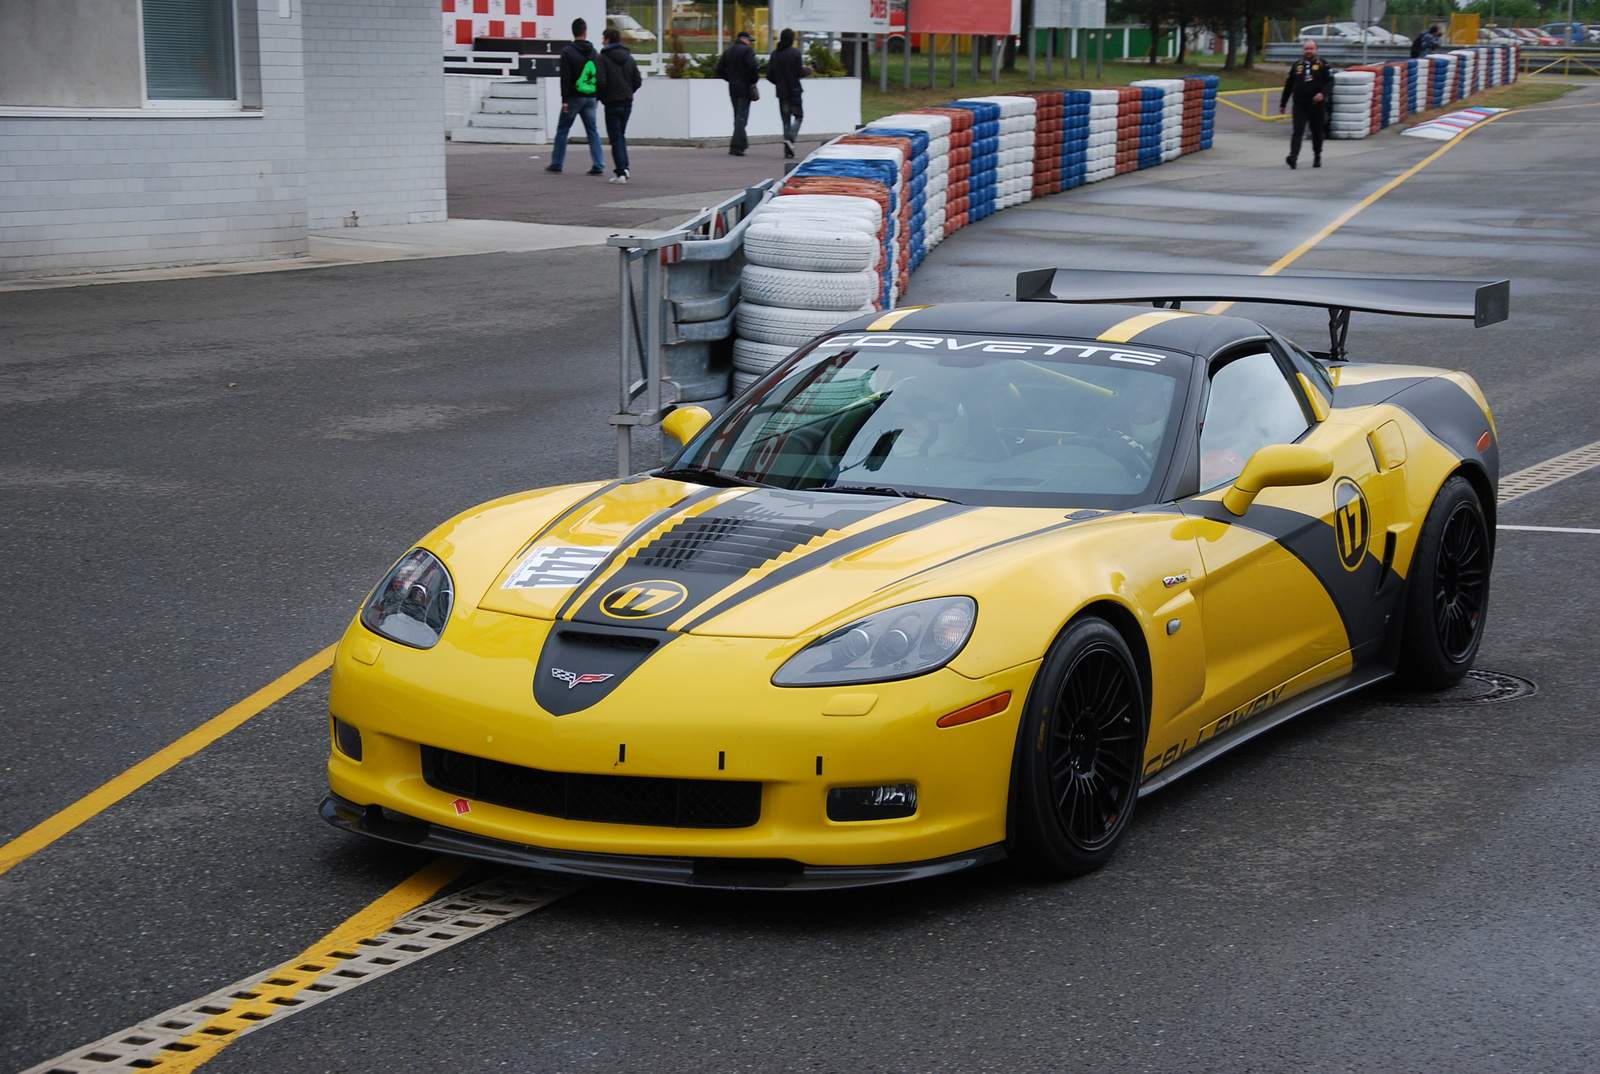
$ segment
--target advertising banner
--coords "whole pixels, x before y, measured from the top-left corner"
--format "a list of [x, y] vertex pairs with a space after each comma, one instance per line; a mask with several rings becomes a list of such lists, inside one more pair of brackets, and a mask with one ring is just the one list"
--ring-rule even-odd
[[890, 0], [772, 0], [770, 7], [771, 26], [775, 34], [786, 27], [801, 32], [819, 31], [837, 33], [887, 33], [890, 26]]
[[1106, 25], [1106, 0], [1035, 0], [1034, 11], [1034, 25], [1038, 28], [1101, 29]]
[[910, 28], [912, 33], [1007, 35], [1021, 32], [1020, 13], [1020, 0], [910, 0]]
[[[583, 17], [588, 24], [587, 37], [598, 45], [605, 22], [605, 5], [599, 0], [442, 0], [443, 20], [443, 47], [446, 52], [471, 48], [474, 37], [570, 40], [572, 19]], [[654, 49], [653, 38], [645, 48]]]

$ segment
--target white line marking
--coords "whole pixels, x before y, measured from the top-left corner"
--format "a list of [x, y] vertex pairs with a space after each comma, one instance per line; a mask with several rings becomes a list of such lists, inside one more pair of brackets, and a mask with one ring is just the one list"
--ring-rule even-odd
[[1600, 440], [1502, 478], [1498, 489], [1498, 503], [1502, 504], [1586, 471], [1600, 465]]
[[1600, 534], [1600, 528], [1552, 527], [1546, 526], [1514, 525], [1498, 524], [1496, 530], [1509, 530], [1543, 532], [1587, 534]]
[[[286, 1004], [262, 1004], [229, 1032], [230, 1039], [279, 1022], [292, 1015], [402, 967], [548, 905], [586, 886], [588, 881], [557, 879], [545, 874], [511, 872], [447, 897], [436, 899], [402, 916], [388, 929], [374, 937], [351, 943], [358, 955], [338, 961], [336, 967], [299, 989]], [[75, 1074], [86, 1071], [135, 1071], [181, 1064], [190, 1046], [179, 1044], [223, 1013], [238, 1008], [247, 994], [273, 990], [265, 983], [284, 969], [281, 965], [231, 984], [197, 1000], [173, 1008], [105, 1038], [28, 1069], [22, 1074]]]

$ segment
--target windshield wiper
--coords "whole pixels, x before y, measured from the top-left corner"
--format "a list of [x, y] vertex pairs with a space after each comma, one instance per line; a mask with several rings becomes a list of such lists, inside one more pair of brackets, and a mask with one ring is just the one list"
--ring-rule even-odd
[[903, 489], [885, 486], [843, 484], [835, 484], [823, 486], [813, 486], [804, 490], [814, 492], [818, 491], [827, 492], [831, 491], [925, 499], [937, 500], [950, 503], [960, 503], [953, 499], [915, 490]]
[[652, 472], [650, 476], [672, 480], [685, 481], [715, 487], [749, 487], [764, 486], [763, 482], [730, 476], [719, 471], [705, 468], [689, 466], [685, 467], [665, 468]]

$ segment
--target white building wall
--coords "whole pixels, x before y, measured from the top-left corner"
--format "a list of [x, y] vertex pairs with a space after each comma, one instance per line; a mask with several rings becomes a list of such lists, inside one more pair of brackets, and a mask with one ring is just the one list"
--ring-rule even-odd
[[444, 129], [444, 90], [439, 41], [440, 0], [304, 0], [307, 181], [308, 223], [313, 228], [337, 226], [354, 212], [364, 226], [446, 220]]
[[[303, 109], [300, 4], [294, 3], [290, 19], [280, 18], [278, 0], [239, 0], [258, 8], [261, 111], [219, 116], [164, 116], [154, 111], [0, 109], [0, 277], [107, 270], [304, 255], [307, 248], [305, 114]], [[430, 18], [428, 42], [438, 33]]]

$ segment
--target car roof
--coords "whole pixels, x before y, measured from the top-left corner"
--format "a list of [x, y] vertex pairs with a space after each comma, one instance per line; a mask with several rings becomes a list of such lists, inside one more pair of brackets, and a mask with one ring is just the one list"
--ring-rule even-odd
[[1233, 344], [1267, 337], [1268, 333], [1259, 323], [1238, 317], [1117, 304], [1068, 304], [1045, 302], [961, 302], [868, 314], [840, 324], [834, 331], [848, 331], [945, 332], [967, 334], [1034, 336], [1141, 344], [1207, 357]]

